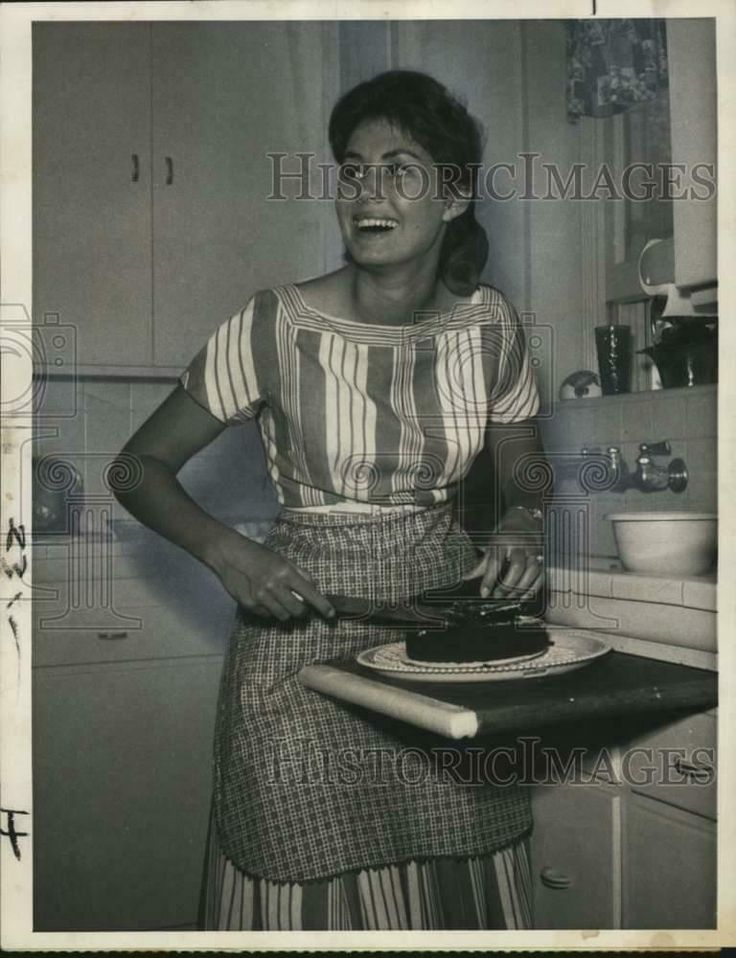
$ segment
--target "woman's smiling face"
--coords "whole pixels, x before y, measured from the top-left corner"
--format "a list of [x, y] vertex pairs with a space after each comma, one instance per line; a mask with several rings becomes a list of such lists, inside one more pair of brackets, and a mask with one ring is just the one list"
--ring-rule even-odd
[[465, 205], [451, 205], [437, 198], [434, 161], [427, 151], [401, 130], [382, 118], [362, 122], [353, 132], [348, 142], [341, 172], [341, 183], [336, 204], [338, 220], [348, 252], [355, 263], [366, 266], [386, 266], [402, 264], [433, 253], [438, 256], [445, 224], [463, 211]]

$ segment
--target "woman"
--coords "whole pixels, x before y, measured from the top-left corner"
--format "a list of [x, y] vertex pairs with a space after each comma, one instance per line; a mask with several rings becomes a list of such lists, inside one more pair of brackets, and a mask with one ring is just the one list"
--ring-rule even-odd
[[[207, 564], [238, 603], [238, 616], [225, 664], [217, 713], [213, 815], [206, 894], [206, 927], [224, 929], [526, 927], [530, 909], [526, 840], [531, 826], [528, 798], [517, 789], [448, 782], [415, 747], [380, 776], [375, 756], [394, 757], [412, 734], [301, 687], [295, 675], [307, 663], [351, 657], [396, 635], [366, 620], [336, 620], [328, 593], [365, 597], [380, 605], [475, 577], [481, 594], [532, 596], [541, 585], [540, 519], [534, 494], [519, 488], [508, 454], [497, 459], [496, 473], [507, 509], [481, 559], [452, 514], [452, 495], [488, 436], [496, 452], [509, 425], [536, 414], [538, 400], [518, 320], [500, 292], [478, 282], [487, 254], [486, 236], [474, 216], [474, 178], [482, 150], [478, 125], [438, 82], [423, 74], [394, 70], [360, 85], [340, 99], [330, 119], [330, 142], [341, 171], [336, 212], [347, 252], [347, 266], [311, 281], [260, 291], [213, 335], [182, 376], [181, 383], [124, 448], [142, 462], [142, 483], [119, 498], [132, 514]], [[175, 478], [182, 465], [226, 427], [256, 416], [283, 511], [263, 545], [249, 540], [207, 515], [187, 496]], [[516, 440], [512, 460], [540, 451], [535, 440]]]

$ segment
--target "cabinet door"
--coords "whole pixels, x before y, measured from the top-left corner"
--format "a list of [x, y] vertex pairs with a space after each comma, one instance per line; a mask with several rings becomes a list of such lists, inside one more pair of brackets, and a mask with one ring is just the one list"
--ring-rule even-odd
[[196, 921], [210, 798], [211, 744], [221, 658], [216, 656], [172, 662], [34, 670], [33, 706], [34, 772], [33, 839], [34, 853], [34, 930], [39, 931], [141, 930], [190, 925]]
[[[326, 138], [328, 116], [337, 92], [337, 48], [335, 23], [235, 22], [153, 24], [154, 317], [156, 366], [183, 366], [195, 355], [211, 332], [244, 304], [257, 289], [306, 278], [324, 272], [329, 237], [337, 231], [331, 200], [272, 199], [272, 165], [268, 153], [285, 153], [284, 171], [298, 170], [295, 152], [314, 153], [313, 164], [330, 161]], [[292, 179], [281, 189], [284, 197], [298, 196], [301, 186]]]
[[535, 929], [602, 929], [614, 927], [614, 805], [619, 799], [603, 788], [581, 785], [558, 786], [539, 786], [535, 792], [533, 801], [534, 817], [534, 830], [532, 838], [532, 862], [534, 881]]
[[150, 59], [150, 26], [142, 23], [90, 23], [35, 23], [33, 29], [33, 310], [36, 323], [43, 323], [45, 314], [57, 314], [59, 322], [76, 327], [77, 363], [127, 366], [151, 364]]
[[631, 795], [625, 807], [623, 857], [623, 893], [624, 927], [634, 929], [691, 928], [706, 929], [716, 927], [716, 829], [714, 823], [699, 816], [638, 795]]
[[[693, 176], [694, 169], [699, 169], [700, 176], [713, 178], [717, 157], [716, 37], [715, 19], [685, 19], [671, 18], [667, 23], [672, 113], [672, 159], [685, 171], [679, 194], [686, 194], [673, 203], [675, 258], [675, 282], [680, 286], [693, 286], [717, 282], [717, 202], [715, 192], [697, 182]], [[705, 165], [711, 166], [709, 174], [704, 171]]]

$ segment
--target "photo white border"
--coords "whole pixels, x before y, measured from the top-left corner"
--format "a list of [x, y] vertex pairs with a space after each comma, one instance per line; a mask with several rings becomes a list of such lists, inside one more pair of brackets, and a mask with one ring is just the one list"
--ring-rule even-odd
[[[690, 931], [370, 932], [170, 932], [41, 933], [32, 931], [32, 857], [28, 841], [20, 863], [13, 857], [8, 840], [0, 843], [0, 944], [4, 950], [304, 950], [390, 949], [395, 950], [541, 949], [579, 947], [586, 949], [713, 948], [736, 942], [736, 853], [734, 815], [726, 798], [736, 794], [733, 766], [736, 666], [736, 509], [730, 499], [736, 486], [736, 375], [729, 361], [736, 353], [736, 239], [736, 137], [734, 131], [736, 92], [736, 7], [727, 0], [661, 0], [657, 2], [597, 0], [596, 17], [717, 17], [718, 80], [719, 303], [720, 323], [719, 430], [719, 695], [719, 928], [714, 931]], [[21, 303], [31, 315], [31, 24], [33, 20], [286, 20], [537, 19], [590, 18], [594, 0], [525, 0], [523, 10], [518, 0], [469, 0], [442, 4], [428, 0], [278, 0], [205, 0], [196, 3], [174, 2], [3, 4], [0, 9], [0, 310]], [[0, 805], [13, 808], [31, 809], [31, 655], [24, 655], [19, 676], [13, 636], [4, 613], [0, 621]], [[5, 420], [2, 425], [2, 475], [1, 514], [3, 543], [10, 516], [30, 527], [30, 515], [16, 516], [18, 502], [30, 503], [30, 420]], [[20, 636], [30, 650], [31, 621], [30, 600], [32, 565], [23, 583], [25, 600], [15, 606]], [[32, 368], [29, 356], [25, 371], [15, 362], [9, 382], [3, 382], [3, 406], [30, 384]], [[5, 609], [8, 584], [0, 595]]]

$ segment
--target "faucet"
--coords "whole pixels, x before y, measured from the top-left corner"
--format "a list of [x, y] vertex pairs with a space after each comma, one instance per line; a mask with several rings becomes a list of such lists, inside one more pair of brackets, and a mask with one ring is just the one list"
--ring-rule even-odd
[[682, 492], [687, 486], [688, 474], [685, 462], [680, 458], [673, 459], [665, 468], [654, 463], [652, 457], [671, 454], [670, 441], [640, 444], [635, 470], [633, 474], [623, 458], [619, 447], [611, 446], [604, 451], [597, 447], [582, 447], [581, 454], [585, 462], [579, 473], [579, 482], [588, 491], [623, 492], [630, 488], [636, 488], [643, 492], [651, 492], [669, 489], [674, 492]]
[[598, 447], [582, 447], [581, 452], [582, 460], [587, 460], [579, 471], [579, 483], [589, 491], [608, 491], [621, 492], [630, 487], [631, 483], [629, 469], [622, 456], [620, 448], [615, 446], [610, 446], [604, 452]]
[[688, 474], [685, 462], [680, 458], [673, 458], [666, 467], [658, 466], [651, 457], [657, 456], [670, 455], [671, 451], [669, 440], [664, 440], [656, 443], [641, 443], [639, 449], [639, 455], [636, 460], [637, 468], [631, 479], [631, 484], [643, 492], [652, 492], [667, 489], [677, 493], [681, 492], [686, 488], [688, 480]]

